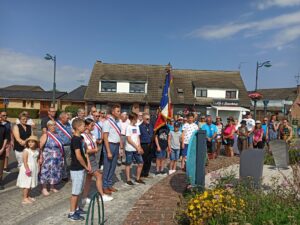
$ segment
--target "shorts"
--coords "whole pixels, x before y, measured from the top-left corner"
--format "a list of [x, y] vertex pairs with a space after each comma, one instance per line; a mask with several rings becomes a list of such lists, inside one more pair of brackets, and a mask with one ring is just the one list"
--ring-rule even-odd
[[187, 156], [188, 146], [188, 144], [184, 144], [184, 149], [182, 151], [182, 156], [185, 157]]
[[156, 151], [156, 158], [159, 159], [165, 159], [167, 154], [166, 149], [162, 149], [161, 151]]
[[214, 141], [210, 141], [212, 142], [207, 141], [207, 152], [212, 153], [215, 151], [215, 142]]
[[175, 161], [173, 160], [178, 160], [179, 158], [180, 149], [171, 149], [170, 160]]
[[233, 147], [234, 143], [234, 139], [232, 139], [228, 138], [224, 140], [224, 145], [231, 146], [229, 147]]
[[125, 151], [126, 159], [126, 165], [131, 165], [134, 160], [136, 164], [141, 164], [145, 163], [143, 161], [142, 155], [135, 151]]
[[76, 171], [70, 171], [71, 178], [72, 184], [72, 195], [76, 195], [76, 196], [81, 194], [82, 192], [85, 180], [86, 172], [85, 170], [80, 170]]

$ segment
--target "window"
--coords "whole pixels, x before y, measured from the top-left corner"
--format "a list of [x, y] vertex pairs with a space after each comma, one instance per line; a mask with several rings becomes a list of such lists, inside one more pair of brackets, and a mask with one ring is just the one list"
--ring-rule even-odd
[[35, 101], [31, 100], [31, 108], [34, 108], [34, 102]]
[[145, 93], [145, 83], [131, 82], [130, 81], [130, 86], [129, 90], [130, 88], [129, 92], [132, 93]]
[[22, 103], [23, 107], [26, 107], [26, 100], [23, 100]]
[[237, 95], [237, 91], [226, 91], [226, 98], [229, 99], [236, 99]]
[[117, 83], [114, 81], [101, 81], [101, 92], [116, 92], [117, 88]]
[[196, 97], [207, 97], [207, 90], [205, 89], [196, 89]]

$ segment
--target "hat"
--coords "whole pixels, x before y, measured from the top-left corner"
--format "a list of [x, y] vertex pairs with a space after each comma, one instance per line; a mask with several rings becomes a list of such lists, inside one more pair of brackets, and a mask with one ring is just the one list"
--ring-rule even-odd
[[32, 141], [39, 142], [38, 137], [33, 135], [30, 136], [30, 137], [26, 139], [25, 143], [27, 146], [27, 142], [31, 140]]
[[174, 127], [180, 127], [180, 123], [179, 122], [175, 122], [174, 125]]
[[261, 122], [262, 121], [258, 120], [254, 123], [259, 124], [261, 124]]

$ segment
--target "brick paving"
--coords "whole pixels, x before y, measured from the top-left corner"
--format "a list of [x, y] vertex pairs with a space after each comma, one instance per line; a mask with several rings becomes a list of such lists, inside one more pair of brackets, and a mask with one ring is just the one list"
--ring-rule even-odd
[[[174, 174], [165, 178], [153, 186], [136, 202], [134, 206], [130, 211], [123, 225], [171, 225], [176, 224], [175, 218], [176, 212], [178, 208], [178, 204], [182, 195], [185, 190], [187, 185], [185, 173], [179, 171]], [[221, 156], [216, 159], [209, 161], [209, 165], [206, 167], [206, 173], [226, 167], [230, 166], [230, 165], [239, 163], [239, 158], [235, 157], [231, 158]]]

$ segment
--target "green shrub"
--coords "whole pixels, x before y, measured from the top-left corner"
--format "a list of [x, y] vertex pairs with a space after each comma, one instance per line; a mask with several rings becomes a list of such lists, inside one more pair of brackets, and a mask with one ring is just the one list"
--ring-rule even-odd
[[[38, 119], [39, 117], [39, 110], [37, 109], [32, 109], [16, 108], [7, 108], [6, 110], [9, 117], [14, 118], [18, 118], [20, 113], [24, 112], [22, 111], [27, 111], [32, 119]], [[0, 111], [4, 110], [4, 108], [1, 108]]]
[[73, 117], [77, 115], [77, 112], [80, 107], [75, 105], [70, 105], [72, 106], [67, 106], [65, 109], [66, 112], [71, 112]]

